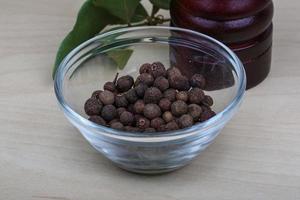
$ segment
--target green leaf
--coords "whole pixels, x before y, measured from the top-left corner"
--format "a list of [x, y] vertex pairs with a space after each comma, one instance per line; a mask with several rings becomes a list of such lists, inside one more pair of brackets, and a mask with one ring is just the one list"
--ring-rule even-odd
[[119, 69], [124, 69], [133, 52], [133, 50], [129, 49], [117, 49], [109, 52], [107, 52], [107, 56], [113, 60]]
[[125, 23], [130, 23], [133, 16], [139, 4], [140, 0], [93, 0], [94, 5], [98, 7], [106, 9], [107, 11], [116, 17], [117, 17]]
[[68, 34], [61, 44], [57, 53], [55, 64], [52, 75], [54, 77], [57, 69], [59, 65], [66, 55], [76, 47], [87, 40], [93, 37], [108, 25], [113, 24], [119, 23], [120, 20], [110, 14], [109, 12], [102, 8], [94, 5], [92, 0], [87, 0], [83, 5], [80, 10], [75, 24], [72, 31]]
[[135, 23], [136, 22], [140, 22], [144, 20], [149, 16], [146, 10], [142, 4], [140, 3], [136, 9], [134, 14], [132, 18], [131, 17], [131, 22]]
[[151, 3], [157, 7], [163, 9], [169, 10], [170, 8], [170, 6], [171, 0], [150, 0]]

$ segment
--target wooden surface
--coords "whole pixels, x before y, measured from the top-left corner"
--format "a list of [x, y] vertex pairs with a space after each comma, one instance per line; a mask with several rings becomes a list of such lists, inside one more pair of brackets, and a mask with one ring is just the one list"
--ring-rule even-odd
[[296, 0], [283, 1], [275, 0], [276, 9], [273, 62], [272, 71], [269, 77], [264, 83], [248, 92], [240, 111], [211, 146], [190, 165], [181, 170], [162, 176], [141, 176], [128, 173], [115, 167], [92, 148], [64, 117], [57, 105], [53, 90], [53, 84], [50, 74], [58, 44], [70, 29], [74, 22], [77, 10], [83, 1], [77, 0], [36, 0], [16, 1], [0, 0], [0, 199], [7, 200], [50, 200], [128, 200], [157, 200], [174, 199], [183, 200], [216, 199], [254, 199], [273, 200], [300, 199], [300, 53], [300, 2]]

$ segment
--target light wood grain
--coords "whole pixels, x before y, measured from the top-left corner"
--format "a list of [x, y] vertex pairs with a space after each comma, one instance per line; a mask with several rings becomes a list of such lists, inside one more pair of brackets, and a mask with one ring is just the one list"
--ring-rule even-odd
[[115, 200], [132, 199], [158, 200], [173, 199], [183, 200], [214, 199], [256, 199], [283, 199], [300, 199], [300, 53], [300, 2], [296, 0], [283, 1], [275, 0], [276, 9], [273, 62], [272, 71], [268, 79], [261, 85], [247, 92], [244, 104], [239, 112], [210, 147], [190, 165], [179, 171], [161, 176], [141, 176], [128, 173], [117, 168], [95, 151], [66, 120], [57, 105], [53, 90], [53, 84], [50, 74], [58, 44], [70, 29], [75, 19], [76, 13], [82, 2], [78, 0], [36, 0], [16, 1], [0, 0], [0, 199], [7, 200], [46, 200]]

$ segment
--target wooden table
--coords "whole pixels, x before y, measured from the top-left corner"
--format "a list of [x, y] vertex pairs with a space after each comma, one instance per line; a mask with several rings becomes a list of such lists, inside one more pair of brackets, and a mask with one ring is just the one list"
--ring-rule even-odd
[[263, 84], [247, 92], [245, 100], [239, 112], [210, 147], [190, 165], [176, 172], [160, 176], [141, 176], [128, 173], [115, 167], [92, 148], [64, 117], [57, 105], [53, 90], [53, 82], [51, 78], [51, 71], [56, 51], [60, 41], [72, 27], [78, 9], [83, 0], [36, 0], [16, 1], [0, 0], [0, 199], [7, 200], [47, 199], [54, 200], [141, 200], [157, 200], [176, 199], [181, 200], [218, 199], [264, 199], [290, 199], [300, 199], [300, 53], [300, 2], [296, 0], [283, 1], [275, 0], [276, 7], [273, 63], [271, 75]]

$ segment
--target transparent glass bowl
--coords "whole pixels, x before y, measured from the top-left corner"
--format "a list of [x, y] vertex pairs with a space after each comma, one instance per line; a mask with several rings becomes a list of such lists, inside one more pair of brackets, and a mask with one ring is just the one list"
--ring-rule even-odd
[[[152, 174], [168, 172], [177, 169], [186, 165], [204, 150], [215, 138], [228, 121], [233, 117], [242, 101], [245, 92], [246, 80], [244, 69], [236, 55], [228, 48], [221, 43], [210, 37], [185, 29], [166, 27], [136, 27], [134, 28], [127, 28], [105, 33], [97, 36], [74, 49], [62, 62], [55, 77], [55, 91], [59, 105], [70, 122], [78, 129], [91, 145], [106, 157], [121, 168], [138, 173]], [[105, 81], [112, 81], [116, 74], [138, 76], [138, 70], [141, 64], [154, 62], [159, 61], [168, 66], [178, 66], [187, 77], [197, 69], [205, 74], [211, 85], [206, 92], [214, 98], [215, 102], [213, 109], [218, 114], [206, 122], [197, 124], [189, 128], [172, 132], [158, 133], [135, 133], [123, 132], [95, 124], [89, 121], [84, 111], [84, 103], [91, 95], [93, 91], [101, 89]], [[124, 50], [133, 51], [124, 69], [118, 69], [116, 62], [110, 58], [114, 55], [120, 55]]]

